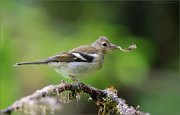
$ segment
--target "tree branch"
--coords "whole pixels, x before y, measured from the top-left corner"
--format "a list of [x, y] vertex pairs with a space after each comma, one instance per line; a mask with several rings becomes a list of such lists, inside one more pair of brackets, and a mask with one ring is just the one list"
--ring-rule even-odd
[[[150, 115], [147, 113], [141, 112], [138, 110], [126, 104], [125, 100], [118, 98], [116, 89], [110, 88], [103, 90], [97, 89], [83, 83], [74, 83], [70, 84], [63, 82], [58, 85], [50, 85], [42, 89], [37, 91], [33, 94], [29, 96], [23, 98], [15, 102], [10, 106], [1, 112], [3, 114], [10, 114], [17, 111], [22, 111], [27, 114], [35, 114], [39, 113], [43, 114], [52, 113], [56, 110], [59, 109], [60, 105], [61, 102], [66, 103], [74, 99], [78, 99], [80, 93], [83, 92], [88, 94], [92, 100], [96, 103], [99, 108], [99, 110], [98, 114], [112, 114], [131, 115]], [[66, 96], [61, 95], [69, 90], [71, 92], [66, 93]]]

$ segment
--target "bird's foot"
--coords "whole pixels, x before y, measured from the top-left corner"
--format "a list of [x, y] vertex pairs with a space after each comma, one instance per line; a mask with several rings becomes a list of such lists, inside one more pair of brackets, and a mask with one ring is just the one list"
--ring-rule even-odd
[[72, 76], [70, 76], [72, 81], [76, 83], [80, 83], [78, 79], [76, 77]]
[[65, 84], [66, 83], [65, 80], [61, 80], [61, 83]]

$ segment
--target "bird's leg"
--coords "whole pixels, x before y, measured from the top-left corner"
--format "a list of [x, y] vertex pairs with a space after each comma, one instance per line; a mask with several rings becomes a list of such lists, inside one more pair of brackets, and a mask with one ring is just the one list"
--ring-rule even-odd
[[72, 81], [79, 83], [79, 80], [74, 76], [70, 75]]
[[[72, 99], [76, 99], [77, 97], [78, 91], [76, 90], [72, 91], [69, 93], [69, 98]], [[70, 76], [72, 81], [76, 84], [81, 83], [79, 81], [75, 76], [69, 75]]]
[[63, 80], [61, 80], [61, 83], [65, 84], [66, 82]]

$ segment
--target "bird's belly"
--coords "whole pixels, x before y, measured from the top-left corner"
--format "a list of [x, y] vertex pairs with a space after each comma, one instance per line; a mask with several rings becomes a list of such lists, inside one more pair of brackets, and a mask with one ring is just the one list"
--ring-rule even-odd
[[64, 77], [68, 77], [72, 76], [74, 77], [83, 76], [94, 72], [102, 67], [102, 63], [96, 63], [98, 62], [94, 63], [80, 62], [73, 62], [69, 63], [63, 62], [53, 62], [48, 64], [53, 68], [59, 73], [63, 75]]

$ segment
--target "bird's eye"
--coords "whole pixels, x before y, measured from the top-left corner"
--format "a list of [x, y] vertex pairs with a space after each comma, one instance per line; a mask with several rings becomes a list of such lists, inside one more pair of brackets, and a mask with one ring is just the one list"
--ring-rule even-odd
[[101, 44], [105, 47], [107, 46], [107, 43], [105, 43]]

